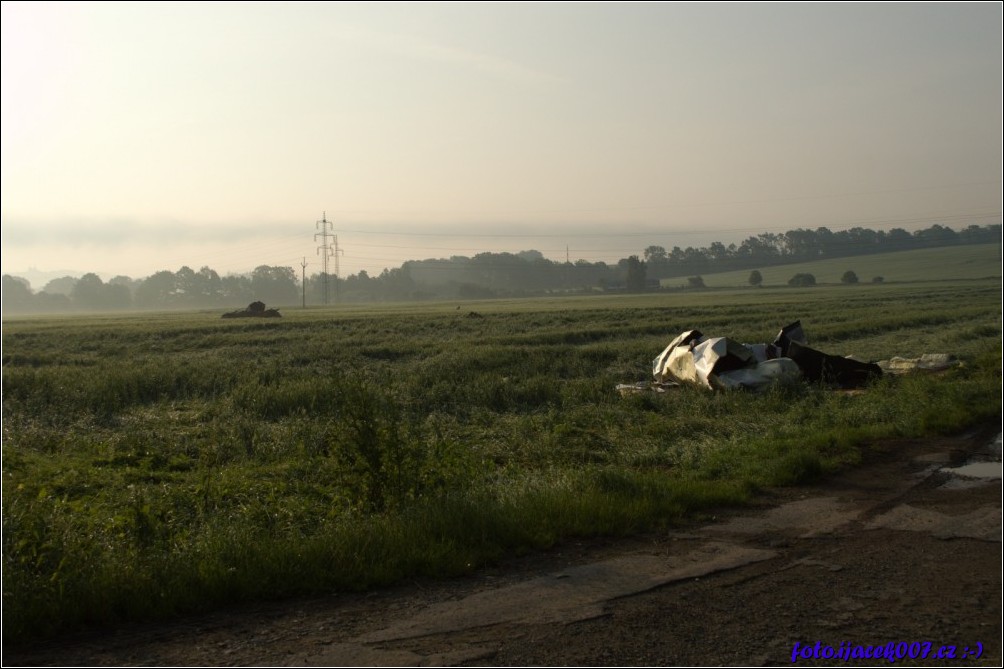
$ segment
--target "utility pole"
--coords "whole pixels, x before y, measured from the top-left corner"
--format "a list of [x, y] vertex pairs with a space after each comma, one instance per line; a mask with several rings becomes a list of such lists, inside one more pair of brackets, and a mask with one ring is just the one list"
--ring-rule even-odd
[[306, 288], [305, 275], [305, 270], [307, 263], [304, 256], [301, 264], [302, 270], [301, 276], [302, 294], [302, 308], [306, 308], [305, 293]]
[[333, 255], [335, 263], [335, 270], [334, 274], [335, 280], [335, 300], [336, 304], [339, 303], [339, 278], [340, 274], [339, 267], [339, 256], [343, 254], [343, 250], [339, 248], [337, 236], [336, 234], [334, 237], [334, 251]]
[[329, 302], [328, 265], [328, 259], [335, 253], [328, 241], [329, 238], [336, 237], [329, 232], [329, 226], [333, 226], [332, 222], [326, 221], [326, 211], [322, 216], [322, 220], [316, 222], [316, 227], [320, 228], [321, 232], [315, 233], [314, 237], [315, 243], [320, 236], [323, 242], [317, 249], [317, 253], [322, 256], [323, 272], [323, 301], [326, 306]]

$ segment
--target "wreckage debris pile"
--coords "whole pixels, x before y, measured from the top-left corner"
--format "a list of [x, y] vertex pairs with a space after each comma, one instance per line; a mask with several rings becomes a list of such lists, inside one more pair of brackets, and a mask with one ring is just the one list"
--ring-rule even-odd
[[255, 301], [248, 305], [246, 309], [229, 312], [222, 315], [221, 318], [277, 318], [282, 316], [276, 308], [266, 309], [266, 305], [260, 301]]
[[664, 351], [653, 360], [653, 375], [657, 385], [690, 383], [714, 390], [737, 388], [761, 389], [777, 381], [792, 381], [800, 379], [831, 384], [843, 388], [858, 388], [883, 375], [883, 369], [877, 364], [824, 353], [809, 347], [800, 320], [784, 327], [772, 343], [748, 345], [723, 337], [710, 338], [697, 330], [685, 331], [671, 341]]

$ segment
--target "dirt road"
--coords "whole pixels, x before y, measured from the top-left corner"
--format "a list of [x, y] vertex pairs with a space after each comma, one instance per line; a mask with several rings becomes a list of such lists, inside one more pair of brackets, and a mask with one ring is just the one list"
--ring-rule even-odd
[[928, 666], [1001, 664], [1002, 604], [1001, 481], [999, 426], [957, 437], [888, 443], [871, 452], [862, 465], [820, 484], [774, 491], [760, 505], [664, 533], [627, 540], [574, 542], [455, 581], [409, 584], [366, 595], [340, 595], [213, 614], [165, 626], [135, 626], [61, 641], [28, 652], [4, 653], [4, 665], [313, 666], [592, 666], [821, 665], [881, 666], [889, 663]]

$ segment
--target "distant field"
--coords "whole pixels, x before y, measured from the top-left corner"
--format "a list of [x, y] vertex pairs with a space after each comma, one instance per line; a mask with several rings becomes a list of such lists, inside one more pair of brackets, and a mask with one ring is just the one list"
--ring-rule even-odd
[[[621, 534], [659, 529], [720, 507], [746, 503], [763, 487], [805, 481], [854, 464], [879, 439], [953, 431], [1001, 417], [1001, 293], [999, 279], [764, 290], [748, 289], [285, 310], [281, 320], [222, 320], [218, 311], [6, 319], [3, 328], [3, 642], [23, 644], [87, 626], [156, 619], [249, 601], [374, 587], [411, 578], [463, 574], [507, 555], [552, 545], [569, 537]], [[965, 365], [944, 375], [879, 380], [860, 395], [803, 383], [779, 386], [766, 393], [713, 393], [694, 388], [620, 396], [617, 384], [651, 381], [651, 362], [677, 333], [692, 328], [750, 343], [771, 341], [783, 325], [800, 318], [812, 344], [821, 351], [872, 360], [941, 352], [956, 354]]]
[[[861, 283], [870, 283], [874, 277], [880, 276], [887, 282], [965, 280], [1002, 276], [1001, 245], [983, 244], [929, 249], [821, 260], [813, 262], [758, 268], [763, 278], [763, 286], [785, 285], [795, 273], [812, 273], [818, 283], [839, 284], [846, 270], [853, 270]], [[730, 287], [749, 286], [748, 279], [752, 270], [736, 271], [702, 275], [707, 287]], [[661, 280], [664, 287], [687, 285], [686, 277]]]

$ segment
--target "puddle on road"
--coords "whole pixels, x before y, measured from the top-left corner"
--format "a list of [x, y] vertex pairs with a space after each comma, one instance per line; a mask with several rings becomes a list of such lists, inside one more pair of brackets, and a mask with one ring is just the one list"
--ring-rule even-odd
[[973, 458], [966, 464], [959, 467], [944, 467], [939, 470], [953, 477], [940, 487], [947, 489], [965, 489], [985, 485], [993, 481], [1000, 481], [1004, 476], [1004, 466], [1001, 461], [1002, 434], [999, 434], [996, 439], [989, 447], [989, 455], [983, 455]]
[[[1001, 512], [999, 505], [982, 506], [967, 514], [959, 516], [952, 516], [936, 511], [900, 504], [889, 511], [874, 518], [866, 525], [866, 529], [884, 528], [907, 531], [924, 532], [941, 539], [962, 538], [972, 538], [996, 542], [1002, 541]], [[981, 452], [970, 458], [966, 464], [956, 467], [947, 467], [935, 465], [924, 470], [924, 475], [938, 472], [949, 475], [948, 480], [938, 487], [947, 490], [963, 490], [1002, 482], [1001, 446], [1003, 437], [999, 434], [994, 442]], [[924, 462], [939, 462], [943, 454], [932, 454], [923, 458]]]
[[1001, 479], [1003, 466], [1001, 462], [977, 462], [954, 468], [943, 468], [941, 471], [957, 476], [972, 478], [991, 479]]

